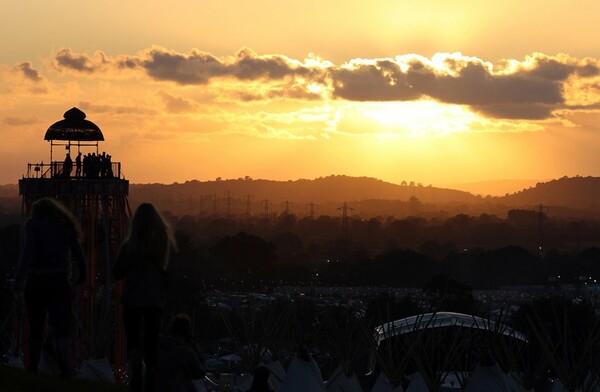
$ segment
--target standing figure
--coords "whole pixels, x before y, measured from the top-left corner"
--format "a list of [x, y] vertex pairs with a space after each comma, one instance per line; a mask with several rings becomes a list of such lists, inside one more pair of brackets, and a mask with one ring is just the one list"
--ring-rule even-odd
[[79, 178], [82, 174], [82, 155], [80, 151], [77, 156], [75, 161], [76, 165], [76, 171], [75, 176]]
[[[151, 203], [143, 203], [137, 209], [132, 219], [129, 235], [122, 245], [112, 272], [117, 280], [124, 280], [121, 301], [123, 305], [123, 318], [131, 375], [130, 390], [142, 392], [144, 383], [146, 391], [156, 391], [157, 346], [163, 308], [166, 296], [166, 271], [171, 247], [176, 248], [171, 228]], [[142, 359], [146, 364], [145, 382], [142, 381]], [[144, 340], [140, 341], [142, 326]]]
[[71, 299], [71, 290], [68, 277], [71, 264], [69, 254], [77, 261], [78, 271], [77, 283], [82, 284], [85, 279], [85, 257], [79, 241], [81, 230], [76, 218], [61, 204], [54, 199], [44, 198], [33, 203], [31, 217], [25, 226], [25, 241], [21, 261], [14, 280], [19, 289], [25, 281], [25, 301], [30, 325], [29, 336], [29, 357], [27, 369], [36, 372], [39, 364], [45, 320], [49, 313], [50, 323], [56, 343], [57, 358], [62, 376], [68, 377], [72, 375], [70, 355]]
[[97, 178], [99, 177], [99, 173], [98, 158], [95, 153], [92, 153], [91, 157], [90, 158], [90, 177], [93, 178]]
[[179, 314], [173, 319], [170, 330], [170, 335], [166, 336], [161, 336], [159, 340], [158, 363], [158, 384], [160, 392], [188, 392], [196, 390], [193, 384], [193, 380], [201, 379], [205, 374], [195, 349], [193, 338], [191, 334], [192, 324], [190, 317], [186, 314]]
[[113, 173], [112, 166], [111, 155], [107, 155], [106, 160], [107, 175], [105, 175], [109, 178], [114, 178], [114, 171]]
[[71, 174], [73, 167], [73, 162], [71, 158], [69, 153], [67, 153], [65, 159], [63, 166], [63, 175], [65, 178], [69, 178]]

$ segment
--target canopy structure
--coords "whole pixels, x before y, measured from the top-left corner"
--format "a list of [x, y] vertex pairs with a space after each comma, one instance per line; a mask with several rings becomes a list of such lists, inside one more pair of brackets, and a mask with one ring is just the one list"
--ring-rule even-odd
[[375, 328], [375, 337], [378, 344], [384, 340], [399, 335], [414, 332], [425, 329], [430, 329], [448, 327], [459, 327], [494, 332], [526, 342], [528, 341], [526, 336], [520, 332], [516, 331], [509, 327], [502, 324], [498, 324], [491, 320], [482, 318], [477, 316], [451, 312], [439, 312], [435, 313], [429, 313], [408, 317], [391, 322], [383, 324]]
[[71, 141], [105, 141], [102, 132], [98, 126], [91, 121], [85, 120], [87, 114], [75, 107], [74, 107], [64, 113], [64, 119], [57, 122], [49, 127], [45, 135], [44, 139], [50, 141], [54, 140]]
[[[402, 335], [419, 332], [419, 331], [452, 328], [466, 329], [472, 331], [481, 331], [482, 334], [489, 333], [497, 334], [526, 343], [529, 341], [524, 334], [505, 325], [491, 320], [482, 318], [477, 316], [451, 312], [439, 312], [431, 313], [421, 314], [386, 323], [376, 327], [374, 331], [374, 339], [378, 350], [382, 341]], [[369, 360], [369, 370], [368, 374], [372, 374], [375, 369], [376, 361], [375, 352], [371, 352]]]

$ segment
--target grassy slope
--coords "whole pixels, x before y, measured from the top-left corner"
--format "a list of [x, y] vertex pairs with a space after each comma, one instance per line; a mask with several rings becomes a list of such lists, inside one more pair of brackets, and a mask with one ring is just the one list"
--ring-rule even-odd
[[64, 379], [59, 377], [33, 374], [29, 372], [0, 365], [0, 390], [8, 392], [74, 392], [78, 391], [93, 392], [125, 392], [128, 390], [126, 386], [117, 384], [110, 384], [101, 382], [73, 379]]

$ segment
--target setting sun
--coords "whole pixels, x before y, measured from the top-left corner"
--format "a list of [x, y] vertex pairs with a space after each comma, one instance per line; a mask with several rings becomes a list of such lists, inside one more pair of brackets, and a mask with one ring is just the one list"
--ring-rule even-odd
[[364, 126], [372, 129], [374, 133], [403, 135], [417, 137], [444, 137], [460, 132], [468, 131], [471, 124], [477, 120], [477, 116], [457, 105], [445, 105], [432, 101], [418, 101], [414, 102], [389, 102], [367, 103], [353, 105], [347, 110], [354, 113], [346, 113], [357, 125], [364, 121]]

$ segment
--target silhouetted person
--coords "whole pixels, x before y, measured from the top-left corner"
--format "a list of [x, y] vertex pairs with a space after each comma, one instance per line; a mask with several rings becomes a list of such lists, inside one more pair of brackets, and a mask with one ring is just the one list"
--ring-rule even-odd
[[82, 156], [81, 152], [79, 152], [75, 160], [76, 170], [75, 176], [77, 177], [81, 177], [82, 173]]
[[94, 153], [92, 153], [90, 160], [90, 167], [91, 177], [94, 178], [98, 178], [100, 169], [99, 168], [99, 156], [98, 156]]
[[103, 179], [105, 172], [104, 164], [105, 166], [104, 159], [105, 154], [103, 151], [100, 155], [99, 153], [97, 158], [98, 160], [98, 176]]
[[99, 156], [100, 178], [105, 178], [109, 177], [110, 165], [110, 160], [108, 155], [104, 152]]
[[73, 167], [73, 162], [71, 158], [69, 153], [67, 153], [63, 164], [63, 175], [65, 178], [69, 178], [71, 174]]
[[91, 164], [91, 153], [89, 153], [85, 155], [83, 159], [83, 173], [84, 177], [88, 178], [91, 176], [91, 172], [90, 168]]
[[270, 371], [269, 369], [263, 366], [261, 366], [256, 368], [254, 372], [252, 384], [250, 388], [247, 392], [273, 392], [268, 382]]
[[196, 390], [191, 380], [203, 378], [204, 372], [194, 348], [194, 344], [190, 334], [191, 330], [191, 320], [187, 314], [179, 314], [174, 319], [171, 325], [169, 336], [161, 336], [159, 340], [158, 363], [158, 390], [162, 392], [185, 392], [196, 391]]
[[41, 353], [43, 332], [46, 316], [50, 315], [50, 324], [56, 343], [56, 352], [61, 374], [66, 377], [72, 375], [70, 356], [71, 292], [68, 276], [70, 268], [70, 254], [78, 263], [78, 285], [85, 281], [85, 258], [79, 241], [80, 227], [74, 216], [62, 205], [53, 199], [45, 198], [33, 203], [31, 217], [25, 226], [25, 241], [21, 262], [15, 277], [17, 288], [22, 287], [25, 280], [25, 301], [30, 325], [29, 336], [29, 357], [27, 369], [37, 371]]
[[112, 169], [112, 166], [111, 155], [107, 155], [106, 158], [106, 177], [111, 178], [115, 177]]
[[[124, 279], [121, 301], [123, 305], [123, 317], [131, 375], [130, 387], [132, 391], [142, 391], [142, 359], [146, 365], [145, 391], [156, 391], [157, 342], [166, 294], [166, 271], [169, 260], [170, 247], [176, 248], [171, 228], [151, 204], [143, 203], [137, 209], [132, 219], [129, 235], [122, 245], [116, 262], [113, 268], [113, 273], [117, 280]], [[142, 324], [144, 340], [140, 342]]]

